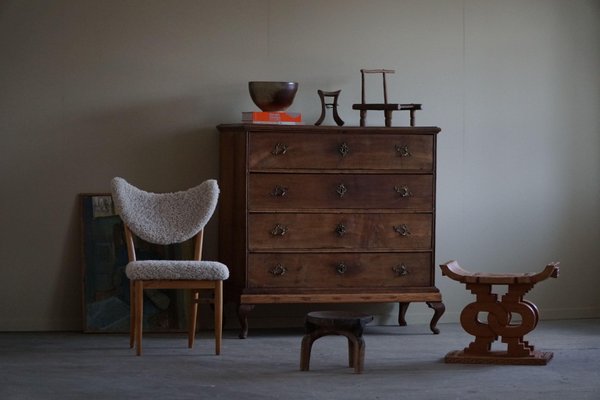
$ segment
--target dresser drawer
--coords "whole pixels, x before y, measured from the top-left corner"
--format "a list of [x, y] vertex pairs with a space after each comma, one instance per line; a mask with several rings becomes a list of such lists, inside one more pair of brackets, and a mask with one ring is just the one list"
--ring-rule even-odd
[[434, 141], [432, 135], [388, 135], [376, 134], [282, 133], [273, 132], [256, 134], [250, 133], [249, 140], [248, 161], [250, 169], [365, 169], [433, 171], [433, 163]]
[[249, 176], [249, 211], [297, 209], [362, 209], [370, 208], [378, 209], [395, 209], [429, 211], [433, 211], [433, 175], [409, 175], [345, 174], [288, 174], [254, 173]]
[[432, 235], [433, 221], [432, 214], [399, 214], [347, 213], [343, 214], [325, 213], [260, 213], [249, 215], [248, 223], [249, 243], [249, 251], [259, 251], [281, 249], [318, 249], [351, 250], [355, 249], [376, 250], [428, 250], [432, 248]]
[[288, 253], [286, 254], [250, 254], [248, 261], [248, 284], [250, 288], [308, 288], [312, 289], [367, 288], [420, 287], [431, 285], [431, 253], [362, 253], [314, 254]]

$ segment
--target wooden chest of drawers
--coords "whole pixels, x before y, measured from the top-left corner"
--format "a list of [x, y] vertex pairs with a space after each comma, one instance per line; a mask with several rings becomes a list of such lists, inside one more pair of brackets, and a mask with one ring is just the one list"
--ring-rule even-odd
[[234, 124], [217, 126], [220, 133], [220, 162], [219, 259], [230, 267], [231, 275], [225, 286], [225, 296], [239, 304], [238, 310], [242, 331], [239, 337], [246, 337], [248, 331], [247, 316], [256, 304], [277, 303], [330, 303], [399, 302], [398, 323], [405, 326], [404, 315], [410, 302], [425, 302], [435, 311], [429, 327], [437, 334], [436, 324], [445, 309], [434, 281], [436, 136], [441, 129], [434, 127], [332, 127]]

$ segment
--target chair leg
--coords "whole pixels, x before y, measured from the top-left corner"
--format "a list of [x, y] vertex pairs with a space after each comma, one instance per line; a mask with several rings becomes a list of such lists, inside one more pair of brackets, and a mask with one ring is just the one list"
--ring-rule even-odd
[[197, 318], [198, 307], [199, 295], [199, 290], [191, 290], [190, 307], [190, 313], [188, 323], [188, 348], [192, 348], [194, 344], [196, 330]]
[[139, 357], [142, 353], [142, 337], [143, 315], [143, 281], [135, 281], [135, 331], [136, 353]]
[[214, 295], [214, 309], [215, 317], [214, 321], [215, 337], [215, 351], [216, 355], [220, 355], [221, 347], [222, 334], [223, 312], [223, 283], [224, 282], [220, 281], [215, 282]]
[[135, 302], [136, 301], [135, 294], [135, 287], [134, 283], [130, 279], [130, 348], [134, 348], [135, 338], [135, 309], [136, 311]]

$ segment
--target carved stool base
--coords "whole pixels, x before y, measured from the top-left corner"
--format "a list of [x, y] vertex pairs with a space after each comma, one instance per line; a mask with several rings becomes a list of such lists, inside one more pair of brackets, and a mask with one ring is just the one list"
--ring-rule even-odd
[[464, 351], [459, 350], [450, 352], [445, 356], [444, 361], [448, 363], [479, 364], [494, 364], [517, 365], [546, 365], [553, 357], [553, 352], [532, 351], [531, 356], [517, 356], [519, 357], [510, 356], [505, 352], [499, 351], [490, 352], [486, 355], [477, 355], [465, 354]]

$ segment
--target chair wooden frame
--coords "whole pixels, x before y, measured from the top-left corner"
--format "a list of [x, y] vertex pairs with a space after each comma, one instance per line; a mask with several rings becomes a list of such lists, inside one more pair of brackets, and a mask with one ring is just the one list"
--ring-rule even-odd
[[[191, 291], [188, 327], [188, 348], [192, 348], [194, 344], [200, 291], [205, 290], [212, 290], [214, 294], [213, 302], [214, 308], [215, 354], [219, 355], [221, 350], [222, 332], [223, 298], [223, 280], [163, 280], [154, 279], [150, 280], [130, 280], [130, 348], [136, 347], [136, 353], [139, 357], [142, 353], [143, 309], [143, 289], [186, 289]], [[125, 231], [125, 239], [127, 247], [129, 262], [136, 261], [136, 255], [134, 243], [134, 235], [127, 225], [124, 225]], [[203, 241], [203, 229], [194, 236], [194, 246], [193, 261], [201, 261]]]

